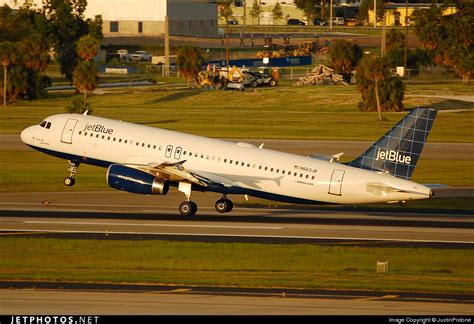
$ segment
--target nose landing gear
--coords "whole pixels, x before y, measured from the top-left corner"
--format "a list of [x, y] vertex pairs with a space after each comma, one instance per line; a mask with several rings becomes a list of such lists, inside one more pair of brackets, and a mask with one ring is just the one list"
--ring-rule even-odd
[[80, 164], [79, 162], [71, 161], [69, 161], [69, 166], [68, 170], [70, 173], [71, 174], [67, 177], [63, 179], [65, 180], [63, 182], [65, 186], [72, 186], [75, 184], [75, 180], [74, 177], [77, 172], [78, 168]]

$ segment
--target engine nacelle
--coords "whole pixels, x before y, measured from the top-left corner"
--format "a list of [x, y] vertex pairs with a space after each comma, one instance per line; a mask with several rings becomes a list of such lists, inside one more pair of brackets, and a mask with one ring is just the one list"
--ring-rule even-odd
[[152, 194], [167, 195], [169, 188], [169, 183], [150, 174], [143, 171], [118, 164], [113, 164], [109, 166], [107, 173], [107, 182], [110, 187], [116, 189], [139, 194]]

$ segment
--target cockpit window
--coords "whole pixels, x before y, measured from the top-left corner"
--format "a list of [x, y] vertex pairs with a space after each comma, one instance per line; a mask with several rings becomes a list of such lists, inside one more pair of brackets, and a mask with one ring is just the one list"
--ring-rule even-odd
[[51, 122], [49, 122], [45, 120], [41, 122], [40, 125], [42, 127], [48, 129], [50, 129], [51, 125], [52, 125]]

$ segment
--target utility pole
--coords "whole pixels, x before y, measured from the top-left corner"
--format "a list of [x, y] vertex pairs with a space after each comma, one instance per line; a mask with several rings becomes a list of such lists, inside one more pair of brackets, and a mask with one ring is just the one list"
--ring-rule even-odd
[[[333, 0], [330, 0], [330, 24], [329, 22], [330, 26], [330, 30], [332, 30], [333, 18]], [[323, 17], [320, 18], [323, 19]]]
[[385, 54], [386, 44], [386, 15], [385, 12], [383, 16], [382, 31], [381, 49], [381, 55], [383, 58]]
[[405, 21], [405, 35], [404, 54], [404, 68], [407, 69], [407, 51], [408, 33], [408, 0], [406, 0]]
[[374, 28], [376, 28], [377, 17], [376, 6], [376, 1], [378, 0], [374, 0]]
[[6, 62], [3, 63], [4, 73], [4, 79], [3, 96], [3, 106], [6, 107], [7, 101], [7, 71], [7, 66]]
[[245, 27], [246, 23], [246, 0], [244, 0], [243, 3], [244, 8], [243, 9], [243, 24]]
[[168, 78], [169, 77], [170, 67], [170, 48], [169, 29], [169, 17], [167, 14], [165, 17], [165, 37], [164, 35], [165, 55], [164, 73], [164, 77]]
[[229, 25], [228, 20], [227, 18], [226, 31], [226, 66], [229, 67]]

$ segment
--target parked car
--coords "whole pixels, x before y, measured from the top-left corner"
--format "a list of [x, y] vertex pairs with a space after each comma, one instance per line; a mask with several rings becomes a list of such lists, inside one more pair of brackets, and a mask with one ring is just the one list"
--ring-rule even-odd
[[147, 62], [151, 61], [152, 57], [152, 54], [150, 54], [145, 51], [136, 51], [136, 52], [127, 56], [127, 59], [135, 61], [147, 61]]
[[333, 19], [333, 23], [337, 25], [344, 25], [344, 18], [342, 17], [336, 17]]
[[235, 19], [228, 19], [228, 24], [231, 25], [238, 25], [238, 21]]
[[326, 21], [318, 18], [317, 18], [313, 20], [313, 24], [317, 26], [321, 26], [326, 25]]
[[287, 23], [287, 25], [306, 25], [306, 23], [298, 19], [289, 19]]
[[126, 49], [121, 49], [117, 50], [117, 55], [118, 55], [121, 60], [122, 58], [122, 60], [127, 58], [128, 52]]

